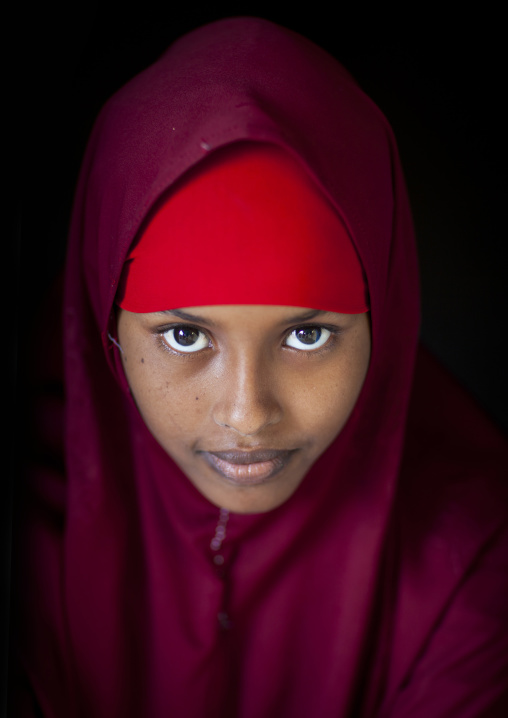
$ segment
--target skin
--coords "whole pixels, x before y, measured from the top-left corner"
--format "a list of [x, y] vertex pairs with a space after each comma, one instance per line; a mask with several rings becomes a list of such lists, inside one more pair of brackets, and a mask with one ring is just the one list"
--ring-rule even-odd
[[[344, 426], [355, 404], [366, 376], [370, 358], [371, 338], [368, 314], [348, 315], [292, 307], [239, 305], [196, 307], [153, 313], [133, 313], [120, 308], [118, 316], [118, 335], [126, 377], [139, 411], [152, 434], [201, 493], [216, 506], [240, 513], [266, 512], [285, 502], [299, 486], [311, 466], [332, 442]], [[233, 454], [221, 459], [208, 452], [256, 451], [273, 449], [286, 452], [272, 460], [253, 452], [254, 462], [242, 455], [243, 464], [239, 467]]]

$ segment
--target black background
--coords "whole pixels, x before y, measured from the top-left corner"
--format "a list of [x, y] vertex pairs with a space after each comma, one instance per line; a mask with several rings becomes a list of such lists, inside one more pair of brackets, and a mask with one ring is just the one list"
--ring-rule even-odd
[[[503, 147], [506, 124], [504, 101], [506, 89], [501, 17], [484, 4], [474, 13], [455, 3], [407, 4], [403, 13], [386, 3], [374, 10], [370, 6], [313, 1], [298, 11], [278, 2], [184, 3], [143, 1], [133, 5], [104, 1], [54, 6], [43, 3], [21, 12], [5, 32], [13, 47], [6, 73], [13, 90], [12, 112], [15, 159], [12, 173], [14, 196], [5, 216], [14, 241], [7, 243], [14, 255], [5, 252], [6, 264], [18, 278], [16, 293], [10, 292], [14, 363], [22, 367], [27, 354], [32, 358], [45, 347], [34, 346], [30, 336], [43, 295], [58, 272], [64, 257], [67, 226], [79, 165], [94, 118], [105, 100], [132, 76], [154, 61], [173, 40], [195, 27], [221, 17], [244, 15], [262, 16], [310, 37], [344, 64], [385, 113], [395, 130], [408, 185], [418, 238], [423, 300], [422, 339], [503, 429], [508, 429], [508, 391], [505, 379], [507, 194]], [[24, 373], [17, 371], [16, 427], [22, 424]], [[19, 453], [24, 451], [22, 430], [14, 441], [13, 474], [16, 479]], [[7, 536], [10, 522], [2, 521]], [[10, 135], [6, 137], [7, 150], [11, 149]]]

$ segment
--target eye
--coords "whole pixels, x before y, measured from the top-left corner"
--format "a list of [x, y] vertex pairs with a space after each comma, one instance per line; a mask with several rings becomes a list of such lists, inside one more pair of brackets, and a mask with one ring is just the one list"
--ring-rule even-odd
[[285, 341], [286, 345], [300, 350], [307, 351], [315, 350], [323, 346], [328, 340], [332, 332], [323, 327], [315, 326], [304, 326], [293, 330], [288, 336]]
[[196, 352], [206, 348], [210, 345], [209, 339], [205, 333], [194, 327], [185, 325], [174, 327], [163, 333], [164, 340], [171, 348], [179, 352], [188, 353]]

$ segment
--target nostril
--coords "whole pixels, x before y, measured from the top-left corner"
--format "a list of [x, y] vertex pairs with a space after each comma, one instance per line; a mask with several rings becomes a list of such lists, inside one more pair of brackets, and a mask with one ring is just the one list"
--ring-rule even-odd
[[217, 425], [231, 430], [244, 437], [256, 435], [266, 428], [279, 422], [282, 417], [282, 412], [279, 406], [275, 403], [254, 407], [247, 407], [243, 408], [237, 402], [228, 408], [227, 406], [217, 407], [213, 415], [213, 419]]

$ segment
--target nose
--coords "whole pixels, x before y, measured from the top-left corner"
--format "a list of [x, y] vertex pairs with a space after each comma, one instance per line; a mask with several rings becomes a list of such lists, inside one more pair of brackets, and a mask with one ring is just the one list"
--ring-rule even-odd
[[271, 425], [277, 424], [282, 418], [282, 406], [276, 395], [276, 387], [270, 369], [265, 362], [255, 360], [251, 357], [239, 357], [226, 363], [218, 383], [220, 388], [213, 410], [213, 420], [220, 426], [231, 429], [241, 436], [255, 436]]

